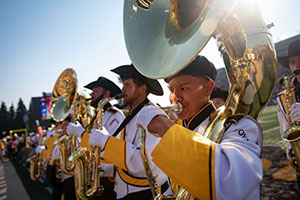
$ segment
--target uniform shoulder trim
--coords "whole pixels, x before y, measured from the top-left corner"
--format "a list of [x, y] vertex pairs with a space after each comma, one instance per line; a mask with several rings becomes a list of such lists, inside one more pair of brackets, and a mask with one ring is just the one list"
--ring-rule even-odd
[[238, 113], [236, 114], [231, 116], [227, 118], [224, 124], [225, 131], [233, 124], [235, 124], [239, 121], [245, 117], [246, 117], [246, 115], [242, 113]]

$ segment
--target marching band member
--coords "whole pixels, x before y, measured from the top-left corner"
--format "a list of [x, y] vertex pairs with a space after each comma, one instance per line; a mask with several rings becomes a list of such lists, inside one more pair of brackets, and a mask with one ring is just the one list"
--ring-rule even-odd
[[[285, 103], [287, 97], [285, 95], [285, 91], [281, 91], [276, 98], [277, 104], [277, 113], [278, 119], [280, 126], [280, 131], [281, 135], [290, 127], [290, 123], [288, 119], [289, 117], [293, 121], [300, 121], [300, 40], [297, 40], [290, 43], [288, 47], [287, 56], [278, 57], [278, 62], [283, 66], [290, 69], [294, 75], [294, 79], [290, 81], [292, 81], [293, 86], [292, 91], [291, 95], [293, 96], [295, 103], [291, 104], [290, 111]], [[294, 156], [291, 150], [291, 146], [288, 142], [284, 142], [285, 144], [285, 148], [288, 158], [291, 162], [294, 167]], [[289, 116], [286, 115], [289, 113]]]
[[[169, 178], [186, 190], [191, 195], [200, 199], [260, 199], [260, 183], [263, 177], [262, 164], [259, 158], [262, 150], [262, 131], [260, 126], [256, 120], [249, 116], [241, 115], [236, 115], [227, 119], [227, 125], [225, 129], [220, 143], [216, 143], [202, 136], [211, 118], [215, 111], [215, 108], [209, 98], [214, 87], [214, 83], [217, 73], [214, 65], [203, 56], [197, 56], [195, 60], [184, 69], [167, 79], [171, 103], [178, 102], [182, 104], [183, 110], [177, 117], [183, 121], [181, 125], [175, 123], [164, 116], [157, 116], [153, 118], [149, 125], [141, 123], [143, 126], [153, 133], [157, 134], [162, 138], [152, 153], [153, 162], [169, 176]], [[151, 110], [147, 113], [141, 112], [140, 115], [151, 115]], [[183, 194], [181, 188], [179, 195]]]
[[[98, 104], [102, 99], [107, 98], [113, 97], [121, 93], [120, 88], [114, 83], [108, 79], [104, 77], [100, 77], [96, 80], [83, 87], [92, 90], [91, 97], [92, 97], [91, 106], [97, 109]], [[123, 121], [124, 117], [123, 113], [117, 108], [108, 103], [104, 106], [104, 112], [102, 124], [111, 135], [117, 128], [121, 123]], [[107, 177], [103, 177], [100, 182], [104, 188], [103, 192], [100, 197], [96, 198], [103, 199], [108, 199], [112, 200], [116, 198], [116, 194], [113, 190], [114, 183], [111, 182]], [[82, 127], [79, 123], [76, 124], [70, 123], [67, 128], [67, 135], [74, 135], [80, 138], [84, 132], [86, 127]], [[92, 125], [93, 121], [89, 124]]]
[[[165, 115], [164, 112], [159, 109], [153, 103], [149, 101], [147, 97], [149, 93], [156, 95], [163, 95], [163, 91], [158, 81], [149, 79], [140, 74], [134, 67], [133, 65], [124, 65], [111, 70], [119, 75], [123, 83], [122, 94], [124, 95], [123, 99], [123, 103], [130, 106], [129, 114], [118, 128], [113, 135], [119, 134], [115, 138], [107, 134], [105, 129], [102, 130], [92, 129], [90, 136], [89, 144], [99, 146], [102, 150], [103, 159], [107, 162], [112, 164], [117, 167], [112, 170], [111, 168], [107, 168], [103, 174], [115, 175], [115, 185], [114, 189], [117, 194], [117, 199], [125, 200], [148, 199], [153, 199], [145, 173], [140, 150], [140, 132], [137, 123], [138, 119], [137, 114], [142, 111], [148, 112], [150, 109], [152, 114], [142, 119], [146, 123], [157, 115]], [[150, 167], [154, 177], [157, 177], [157, 185], [160, 186], [163, 192], [168, 188], [167, 177], [159, 168], [150, 161]], [[149, 159], [153, 149], [160, 140], [150, 134], [147, 134], [146, 141], [146, 146]]]
[[[52, 167], [47, 168], [47, 170], [51, 170], [52, 168], [52, 171], [50, 175], [52, 177], [47, 177], [48, 180], [51, 179], [51, 184], [53, 188], [52, 196], [52, 200], [60, 200], [62, 195], [64, 196], [64, 200], [75, 200], [76, 198], [75, 188], [74, 181], [74, 177], [73, 175], [69, 175], [62, 172], [61, 173], [61, 179], [58, 179], [57, 176], [58, 170], [54, 164]], [[57, 138], [58, 137], [64, 134], [66, 134], [66, 130], [69, 123], [70, 123], [71, 117], [67, 117], [66, 119], [61, 122], [57, 122], [55, 128]], [[60, 158], [60, 154], [58, 144], [57, 146], [56, 144], [51, 153], [51, 158], [54, 160], [59, 160]]]

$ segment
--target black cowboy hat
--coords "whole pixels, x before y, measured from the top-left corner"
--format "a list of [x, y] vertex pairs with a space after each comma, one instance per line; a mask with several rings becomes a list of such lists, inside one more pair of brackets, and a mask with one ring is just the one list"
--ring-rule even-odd
[[278, 55], [278, 62], [283, 66], [289, 68], [289, 57], [297, 55], [300, 55], [300, 40], [296, 40], [292, 42], [288, 45], [287, 55], [285, 56], [279, 57]]
[[187, 75], [204, 77], [209, 79], [215, 81], [215, 80], [217, 76], [217, 71], [215, 67], [206, 57], [198, 55], [188, 66], [174, 75], [168, 78], [164, 79], [167, 83], [172, 79], [175, 77], [183, 75]]
[[113, 72], [117, 74], [122, 78], [123, 77], [128, 77], [137, 78], [143, 81], [147, 86], [149, 90], [152, 94], [160, 96], [163, 95], [163, 91], [161, 86], [159, 82], [156, 80], [150, 79], [144, 76], [137, 71], [133, 65], [133, 64], [129, 65], [126, 65], [120, 66], [116, 68], [111, 70]]
[[110, 91], [110, 96], [113, 97], [117, 95], [118, 94], [122, 93], [120, 88], [114, 83], [108, 79], [104, 77], [99, 77], [97, 80], [92, 82], [85, 86], [84, 87], [92, 90], [94, 87], [99, 86], [104, 88], [105, 89]]

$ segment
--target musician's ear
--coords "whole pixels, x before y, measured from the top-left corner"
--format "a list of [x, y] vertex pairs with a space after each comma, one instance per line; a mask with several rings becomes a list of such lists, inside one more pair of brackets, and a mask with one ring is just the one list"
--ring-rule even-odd
[[210, 96], [215, 86], [215, 82], [212, 80], [208, 80], [208, 82], [206, 84], [206, 93], [209, 97]]
[[110, 90], [105, 90], [103, 96], [103, 98], [109, 98], [110, 96]]
[[139, 87], [140, 92], [142, 92], [142, 94], [146, 94], [147, 96], [147, 85], [145, 84], [143, 84], [140, 86]]

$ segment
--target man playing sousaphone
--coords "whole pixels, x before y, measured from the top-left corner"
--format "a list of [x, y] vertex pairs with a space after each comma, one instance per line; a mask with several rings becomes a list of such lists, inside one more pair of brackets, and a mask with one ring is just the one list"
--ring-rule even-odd
[[[280, 81], [284, 88], [284, 90], [280, 92], [276, 98], [277, 104], [277, 111], [278, 119], [280, 126], [280, 132], [282, 136], [286, 130], [287, 131], [291, 126], [299, 125], [300, 115], [300, 40], [297, 40], [290, 43], [288, 47], [287, 56], [278, 57], [278, 62], [283, 66], [290, 69], [292, 71], [293, 75], [289, 77], [283, 77]], [[286, 149], [288, 159], [292, 162], [293, 166], [295, 166], [294, 160], [295, 158], [291, 150], [291, 146], [289, 142], [285, 142], [285, 151]]]
[[[216, 110], [210, 99], [217, 73], [214, 65], [203, 56], [197, 56], [195, 60], [184, 69], [166, 79], [170, 93], [170, 99], [171, 103], [179, 102], [182, 106], [182, 112], [178, 114], [178, 118], [182, 120], [182, 124], [176, 124], [165, 116], [156, 116], [148, 125], [143, 118], [152, 115], [152, 110], [147, 110], [147, 113], [142, 111], [138, 114], [139, 123], [151, 133], [158, 134], [161, 138], [159, 143], [152, 152], [152, 159], [154, 163], [168, 175], [170, 179], [185, 189], [192, 195], [202, 199], [260, 199], [260, 183], [263, 177], [262, 164], [259, 158], [262, 150], [262, 131], [260, 126], [256, 120], [249, 116], [243, 114], [230, 116], [225, 123], [223, 135], [219, 143], [211, 141], [207, 138], [202, 136], [210, 121], [214, 116]], [[190, 196], [182, 188], [179, 192], [180, 197]]]
[[[102, 99], [116, 96], [116, 95], [121, 93], [120, 88], [114, 83], [108, 79], [104, 77], [100, 77], [96, 80], [83, 87], [92, 90], [91, 97], [92, 97], [91, 106], [97, 109], [98, 104]], [[113, 134], [124, 118], [123, 112], [113, 106], [108, 102], [104, 107], [104, 112], [102, 121], [103, 125], [109, 134]], [[101, 179], [101, 183], [104, 187], [104, 191], [101, 195], [100, 199], [110, 199], [112, 200], [116, 198], [115, 192], [113, 190], [114, 183], [108, 180], [109, 179], [105, 177]], [[86, 127], [82, 127], [80, 123], [75, 123], [77, 124], [70, 123], [67, 128], [67, 135], [74, 135], [80, 138], [84, 132]], [[93, 125], [93, 121], [89, 124]]]
[[[103, 152], [102, 156], [105, 161], [114, 165], [117, 168], [107, 168], [103, 174], [107, 176], [115, 176], [115, 190], [117, 194], [117, 199], [128, 200], [134, 200], [141, 199], [145, 200], [149, 199], [153, 199], [152, 195], [146, 175], [141, 156], [140, 145], [140, 129], [137, 125], [137, 114], [141, 112], [147, 112], [151, 110], [147, 116], [143, 118], [145, 125], [156, 115], [167, 115], [146, 98], [151, 93], [155, 95], [163, 95], [163, 91], [158, 81], [149, 79], [142, 75], [135, 69], [133, 65], [124, 65], [111, 70], [119, 75], [123, 84], [122, 93], [124, 95], [123, 100], [125, 106], [129, 105], [130, 107], [129, 113], [118, 129], [116, 130], [114, 135], [118, 133], [117, 137], [110, 137], [103, 128], [103, 130], [92, 129], [90, 137], [89, 144], [99, 146]], [[153, 174], [157, 179], [157, 185], [161, 187], [162, 193], [168, 188], [167, 177], [159, 168], [150, 161], [150, 167]], [[147, 134], [146, 141], [146, 148], [149, 158], [153, 149], [159, 141], [160, 139], [151, 135], [152, 134]]]

